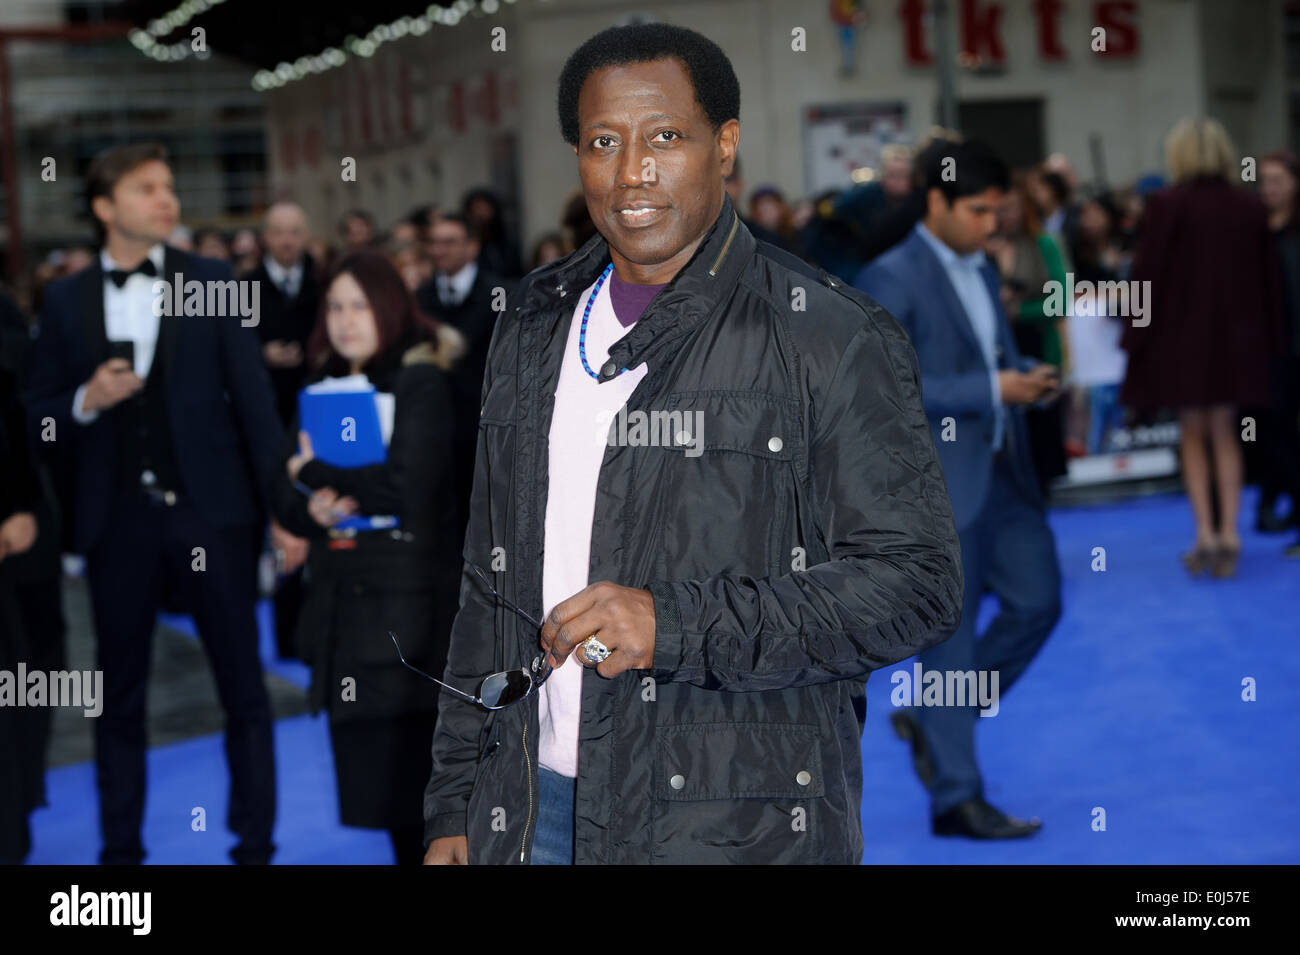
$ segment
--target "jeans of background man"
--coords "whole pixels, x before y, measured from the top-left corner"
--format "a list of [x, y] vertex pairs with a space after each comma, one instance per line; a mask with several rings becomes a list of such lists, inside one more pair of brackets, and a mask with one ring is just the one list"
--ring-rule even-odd
[[539, 807], [535, 833], [530, 860], [530, 865], [573, 865], [574, 802], [576, 780], [539, 767]]
[[[961, 624], [951, 638], [918, 655], [923, 672], [939, 671], [947, 685], [947, 672], [973, 670], [977, 673], [998, 670], [998, 701], [1022, 674], [1059, 619], [1061, 581], [1054, 540], [1043, 513], [1026, 500], [1003, 453], [996, 454], [988, 496], [976, 520], [959, 532], [965, 587]], [[975, 752], [975, 730], [979, 706], [916, 706], [912, 714], [924, 732], [936, 774], [929, 787], [933, 817], [984, 794]], [[986, 588], [991, 589], [1000, 601], [1000, 612], [978, 640], [974, 635], [981, 598]]]

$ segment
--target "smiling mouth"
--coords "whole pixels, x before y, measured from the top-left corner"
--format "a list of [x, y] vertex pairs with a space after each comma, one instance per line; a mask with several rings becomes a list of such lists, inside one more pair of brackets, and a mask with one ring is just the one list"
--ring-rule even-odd
[[642, 207], [616, 210], [619, 221], [632, 227], [647, 225], [660, 219], [667, 212], [667, 207]]

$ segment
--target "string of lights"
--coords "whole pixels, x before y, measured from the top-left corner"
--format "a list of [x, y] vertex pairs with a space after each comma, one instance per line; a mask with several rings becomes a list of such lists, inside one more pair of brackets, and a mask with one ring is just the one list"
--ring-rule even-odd
[[[423, 14], [402, 17], [390, 23], [376, 25], [364, 38], [349, 34], [340, 47], [330, 46], [313, 55], [305, 55], [292, 62], [282, 62], [273, 69], [259, 70], [251, 79], [252, 88], [260, 92], [282, 87], [289, 83], [342, 66], [354, 57], [369, 58], [384, 44], [408, 36], [422, 36], [438, 25], [453, 26], [472, 13], [494, 16], [501, 8], [501, 3], [512, 4], [517, 0], [458, 0], [450, 5], [431, 4]], [[181, 5], [149, 23], [146, 29], [134, 29], [128, 36], [131, 43], [143, 53], [158, 61], [178, 61], [192, 56], [205, 60], [210, 54], [206, 49], [196, 50], [189, 37], [170, 44], [162, 41], [196, 17], [226, 0], [186, 0]]]

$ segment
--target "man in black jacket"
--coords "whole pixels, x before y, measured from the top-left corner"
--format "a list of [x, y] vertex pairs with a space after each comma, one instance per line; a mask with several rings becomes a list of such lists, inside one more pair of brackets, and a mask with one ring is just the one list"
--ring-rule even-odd
[[104, 704], [95, 728], [103, 864], [138, 864], [144, 855], [141, 833], [145, 796], [145, 701], [155, 617], [165, 588], [194, 616], [226, 714], [226, 750], [231, 773], [228, 825], [242, 839], [231, 853], [238, 863], [266, 863], [271, 855], [275, 792], [270, 706], [262, 678], [255, 616], [256, 564], [280, 434], [267, 373], [259, 356], [256, 332], [258, 288], [233, 281], [228, 265], [165, 247], [180, 211], [163, 147], [146, 143], [112, 149], [96, 157], [86, 176], [91, 207], [104, 241], [97, 264], [47, 288], [29, 381], [29, 415], [36, 428], [49, 419], [56, 442], [71, 444], [75, 471], [75, 547], [85, 556], [97, 644], [97, 668], [104, 672]]
[[[899, 325], [870, 300], [786, 253], [755, 242], [722, 189], [739, 142], [739, 87], [727, 58], [715, 44], [689, 29], [655, 24], [612, 28], [582, 44], [561, 73], [559, 103], [563, 138], [574, 147], [587, 204], [600, 233], [574, 254], [530, 274], [497, 325], [484, 386], [466, 557], [483, 569], [492, 589], [467, 565], [444, 680], [471, 694], [494, 670], [548, 678], [520, 701], [492, 712], [443, 692], [425, 803], [427, 862], [735, 863], [860, 862], [861, 741], [867, 674], [943, 640], [957, 624], [963, 585], [952, 513], [922, 407], [914, 353]], [[509, 607], [545, 621], [540, 633]], [[539, 659], [539, 638], [555, 669]]]
[[305, 381], [307, 341], [316, 323], [319, 294], [313, 260], [306, 250], [310, 232], [304, 209], [292, 202], [277, 202], [267, 210], [262, 231], [265, 253], [258, 267], [241, 278], [260, 282], [262, 312], [256, 328], [275, 394], [281, 420], [287, 427], [296, 414], [298, 393]]
[[504, 307], [506, 294], [513, 290], [515, 283], [482, 268], [478, 263], [480, 243], [468, 220], [458, 213], [438, 216], [431, 228], [431, 247], [436, 275], [416, 291], [417, 302], [424, 314], [443, 320], [461, 332], [466, 340], [466, 352], [449, 374], [456, 425], [452, 448], [455, 492], [459, 516], [459, 534], [463, 537], [468, 511], [474, 468], [474, 454], [480, 398], [489, 345], [497, 318]]

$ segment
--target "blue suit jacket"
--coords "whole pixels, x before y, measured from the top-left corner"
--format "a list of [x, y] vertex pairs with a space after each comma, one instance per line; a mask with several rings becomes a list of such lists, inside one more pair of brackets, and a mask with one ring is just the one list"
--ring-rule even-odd
[[[923, 402], [945, 476], [958, 530], [972, 523], [986, 499], [992, 472], [996, 397], [976, 334], [939, 258], [916, 231], [861, 270], [853, 284], [885, 308], [908, 331], [921, 369]], [[1007, 406], [1003, 444], [1024, 493], [1039, 506], [1043, 503], [1030, 455], [1022, 408]], [[996, 271], [987, 261], [981, 270], [997, 316], [997, 356], [999, 368], [1031, 369], [1038, 362], [1020, 357], [1000, 301]]]
[[[255, 327], [242, 325], [240, 317], [164, 316], [160, 320], [159, 349], [166, 348], [170, 362], [166, 398], [176, 463], [189, 501], [202, 516], [217, 527], [259, 522], [270, 499], [271, 480], [281, 446], [282, 432]], [[79, 424], [70, 416], [75, 392], [109, 356], [104, 313], [104, 273], [97, 259], [92, 267], [50, 285], [44, 296], [39, 335], [35, 342], [27, 393], [28, 410], [34, 432], [40, 435], [42, 418], [53, 418], [58, 443], [70, 442], [75, 463], [74, 536], [78, 553], [88, 553], [101, 533], [112, 499], [118, 466], [118, 436], [112, 408], [88, 425]], [[186, 281], [230, 281], [229, 265], [167, 248], [161, 278], [173, 283], [178, 271]], [[170, 334], [163, 335], [163, 323], [172, 323]]]

